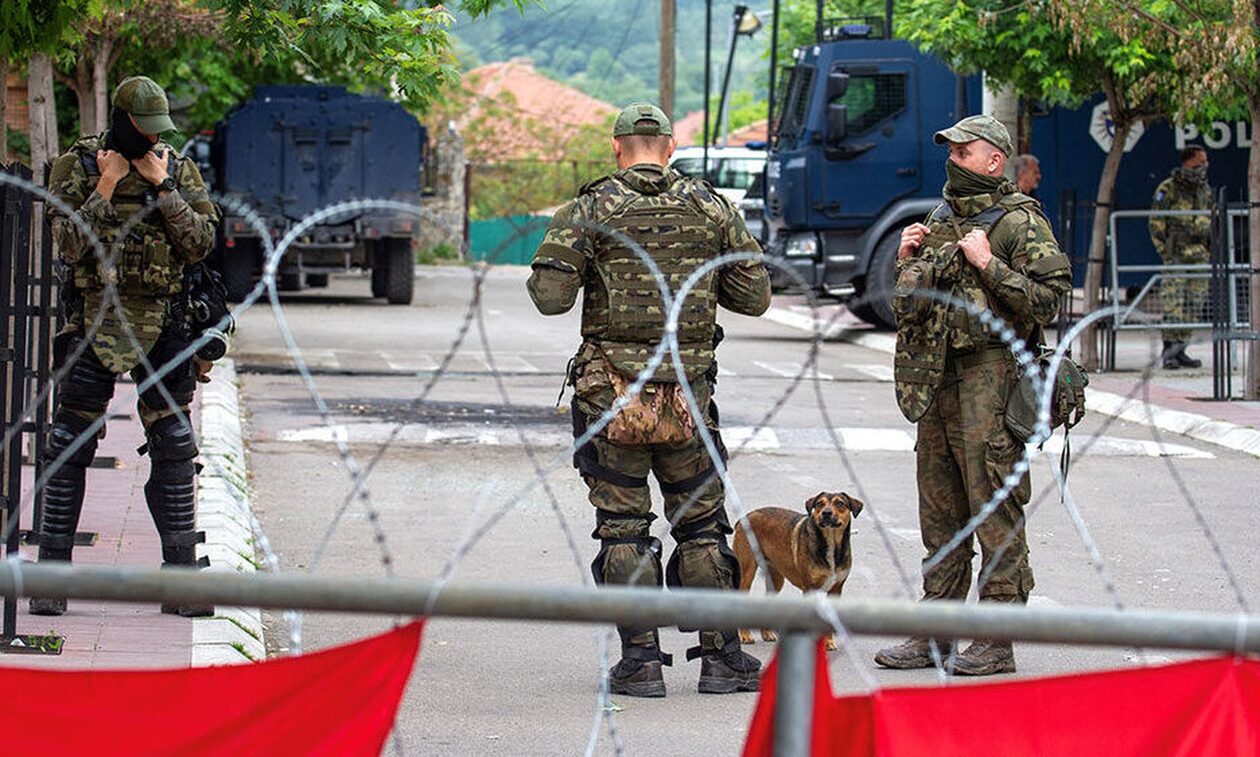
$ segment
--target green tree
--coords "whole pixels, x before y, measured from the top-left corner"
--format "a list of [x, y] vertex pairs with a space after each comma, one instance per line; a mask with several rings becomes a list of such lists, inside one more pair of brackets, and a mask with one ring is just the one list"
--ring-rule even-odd
[[[1248, 166], [1249, 223], [1249, 254], [1252, 272], [1250, 321], [1254, 330], [1260, 327], [1260, 263], [1260, 209], [1255, 204], [1260, 195], [1260, 147], [1255, 136], [1260, 125], [1260, 3], [1228, 0], [1197, 0], [1193, 4], [1176, 0], [1082, 0], [1078, 1], [1054, 0], [1063, 6], [1060, 11], [1070, 29], [1105, 28], [1125, 43], [1166, 50], [1174, 65], [1160, 77], [1169, 101], [1177, 104], [1176, 117], [1185, 122], [1206, 122], [1214, 119], [1244, 116], [1250, 119], [1252, 139]], [[1248, 370], [1244, 390], [1246, 399], [1260, 399], [1260, 341], [1249, 344]]]
[[[897, 21], [898, 32], [964, 75], [983, 71], [994, 84], [1011, 86], [1018, 95], [1059, 105], [1073, 106], [1101, 91], [1106, 96], [1115, 135], [1099, 179], [1084, 288], [1086, 313], [1099, 307], [1108, 216], [1127, 136], [1135, 125], [1167, 115], [1167, 78], [1173, 70], [1173, 61], [1167, 50], [1154, 47], [1136, 38], [1126, 38], [1104, 26], [1078, 22], [1075, 0], [1051, 0], [1047, 3], [1010, 3], [1004, 0], [913, 0], [904, 6]], [[1098, 367], [1097, 345], [1092, 327], [1081, 338], [1081, 361], [1088, 369]]]

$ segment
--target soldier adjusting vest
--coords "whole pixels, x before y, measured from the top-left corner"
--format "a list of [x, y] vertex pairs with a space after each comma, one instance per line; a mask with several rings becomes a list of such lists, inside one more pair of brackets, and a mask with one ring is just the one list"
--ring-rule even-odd
[[[164, 296], [181, 292], [184, 263], [173, 250], [159, 211], [152, 204], [156, 199], [155, 189], [134, 170], [118, 183], [111, 200], [118, 222], [118, 226], [99, 231], [106, 255], [113, 256], [115, 283], [120, 295]], [[81, 291], [96, 291], [104, 288], [105, 283], [95, 250], [90, 250], [74, 267], [74, 285]], [[81, 140], [71, 148], [79, 157], [80, 164], [93, 185], [100, 175], [95, 156], [103, 141], [97, 137], [88, 137]], [[169, 175], [174, 176], [179, 161], [172, 149], [168, 167]], [[146, 206], [150, 209], [141, 219], [135, 218]]]
[[[667, 313], [656, 278], [638, 255], [615, 235], [635, 241], [656, 264], [671, 293], [677, 293], [690, 274], [721, 253], [719, 228], [715, 220], [706, 215], [692, 197], [694, 181], [666, 172], [659, 182], [626, 182], [625, 170], [592, 187], [596, 246], [593, 262], [600, 286], [587, 286], [583, 310], [582, 336], [597, 341], [615, 368], [631, 377], [643, 369], [663, 336]], [[677, 326], [680, 355], [690, 381], [705, 373], [713, 361], [717, 302], [716, 269], [705, 274], [687, 294]], [[658, 381], [676, 381], [676, 376], [668, 356], [652, 378]]]
[[[926, 313], [925, 317], [899, 327], [894, 364], [895, 389], [900, 409], [908, 420], [915, 422], [927, 412], [944, 377], [945, 364], [948, 354], [964, 354], [987, 346], [994, 340], [979, 318], [957, 303], [933, 299], [921, 307]], [[935, 273], [934, 290], [951, 296], [953, 300], [968, 302], [980, 310], [988, 309], [1014, 327], [1026, 339], [1032, 331], [1031, 325], [1013, 322], [1000, 303], [989, 297], [981, 282], [978, 271], [968, 263], [956, 245], [960, 238], [976, 228], [987, 233], [1010, 211], [1020, 208], [1036, 213], [1036, 201], [1018, 192], [1001, 196], [996, 205], [969, 217], [956, 217], [948, 204], [941, 204], [928, 218], [931, 230], [921, 245], [918, 256], [932, 262]]]

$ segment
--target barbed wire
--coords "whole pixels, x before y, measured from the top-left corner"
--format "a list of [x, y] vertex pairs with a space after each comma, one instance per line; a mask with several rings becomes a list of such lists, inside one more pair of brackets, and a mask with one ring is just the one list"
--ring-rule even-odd
[[[483, 357], [509, 422], [534, 475], [493, 506], [486, 486], [468, 517], [464, 533], [440, 569], [430, 601], [435, 601], [475, 546], [538, 488], [545, 496], [582, 584], [591, 583], [580, 547], [549, 478], [569, 466], [574, 453], [603, 433], [610, 422], [642, 391], [668, 358], [693, 420], [706, 417], [684, 367], [677, 329], [685, 302], [707, 277], [727, 266], [763, 258], [751, 252], [724, 254], [697, 266], [673, 291], [650, 253], [619, 230], [575, 219], [586, 233], [601, 235], [631, 252], [655, 281], [664, 315], [664, 333], [641, 370], [612, 404], [563, 450], [551, 457], [529, 438], [496, 358], [484, 312], [486, 278], [508, 246], [531, 230], [524, 225], [470, 273], [470, 299], [450, 345], [409, 404], [413, 408], [424, 406], [475, 328], [481, 343]], [[408, 421], [399, 419], [368, 456], [357, 455], [319, 387], [289, 321], [276, 284], [282, 259], [305, 232], [327, 219], [376, 209], [402, 214], [454, 231], [452, 227], [427, 208], [390, 200], [354, 200], [331, 204], [303, 218], [275, 242], [262, 218], [238, 198], [215, 195], [212, 199], [242, 217], [257, 234], [265, 257], [260, 281], [218, 326], [237, 320], [265, 297], [288, 356], [349, 479], [348, 488], [314, 548], [306, 570], [319, 568], [344, 516], [357, 501], [367, 517], [383, 574], [396, 577], [389, 535], [369, 488], [370, 477], [399, 439]], [[125, 313], [114, 267], [126, 236], [158, 204], [152, 201], [125, 220], [114, 244], [108, 249], [73, 208], [45, 189], [3, 173], [0, 182], [28, 191], [49, 204], [86, 239], [104, 280], [102, 305], [76, 345], [5, 435], [6, 445], [86, 351], [110, 311], [116, 312], [127, 344], [139, 352], [146, 376], [123, 396], [139, 396], [155, 386], [167, 410], [191, 428], [192, 423], [161, 380], [190, 359], [209, 337], [200, 336], [160, 366], [153, 366]], [[993, 495], [942, 548], [922, 562], [924, 575], [971, 538], [972, 534], [1011, 494], [1029, 472], [1035, 447], [1051, 435], [1050, 413], [1055, 377], [1067, 349], [1087, 325], [1116, 316], [1111, 308], [1088, 314], [1061, 340], [1043, 372], [1035, 356], [1009, 325], [987, 310], [940, 292], [916, 292], [913, 296], [970, 313], [1004, 344], [1018, 367], [1031, 375], [1039, 407], [1032, 439]], [[781, 269], [805, 292], [812, 325], [804, 362], [730, 456], [733, 462], [771, 424], [806, 379], [814, 385], [815, 401], [830, 444], [866, 506], [905, 596], [916, 596], [915, 579], [902, 562], [881, 512], [883, 503], [869, 494], [832, 417], [817, 366], [824, 344], [845, 334], [839, 309], [826, 320], [817, 317], [818, 302], [795, 269], [771, 257], [764, 264]], [[998, 561], [1042, 502], [1056, 490], [1106, 592], [1117, 608], [1125, 608], [1117, 585], [1066, 481], [1066, 471], [1055, 470], [1055, 483], [1022, 509], [1018, 522], [980, 572], [977, 584], [983, 589]], [[760, 571], [769, 572], [768, 564], [749, 522], [744, 500], [713, 430], [700, 420], [694, 426], [714, 471], [670, 517], [670, 530], [678, 525], [712, 481], [720, 481], [737, 523], [743, 524]], [[625, 751], [611, 699], [609, 677], [613, 633], [604, 627], [596, 635], [599, 687], [585, 753], [594, 754], [605, 728], [616, 755]], [[1226, 577], [1235, 603], [1246, 613], [1248, 605], [1236, 571], [1170, 455], [1164, 457], [1168, 469]], [[879, 686], [825, 594], [817, 594], [819, 614], [830, 624], [868, 690]], [[32, 503], [50, 479], [104, 425], [104, 414], [45, 467], [19, 505], [19, 513]], [[265, 529], [239, 493], [231, 492], [246, 513], [265, 567], [279, 573], [283, 566]], [[285, 612], [291, 653], [303, 652], [303, 615]], [[934, 643], [932, 653], [940, 678], [949, 677], [957, 647], [945, 658]], [[1076, 456], [1085, 455], [1114, 421], [1110, 418], [1088, 437]], [[1149, 411], [1150, 364], [1128, 400], [1140, 392]], [[644, 554], [629, 582], [634, 583], [649, 563]], [[1158, 447], [1167, 446], [1155, 423], [1150, 424]], [[406, 748], [395, 731], [395, 750]], [[13, 518], [6, 530], [16, 529], [19, 518]]]

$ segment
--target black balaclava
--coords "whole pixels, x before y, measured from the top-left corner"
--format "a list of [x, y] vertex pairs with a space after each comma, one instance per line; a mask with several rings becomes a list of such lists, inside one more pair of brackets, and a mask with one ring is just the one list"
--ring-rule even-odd
[[134, 160], [142, 157], [156, 144], [134, 126], [128, 113], [114, 106], [111, 113], [111, 123], [106, 142], [106, 148], [120, 153], [129, 160]]

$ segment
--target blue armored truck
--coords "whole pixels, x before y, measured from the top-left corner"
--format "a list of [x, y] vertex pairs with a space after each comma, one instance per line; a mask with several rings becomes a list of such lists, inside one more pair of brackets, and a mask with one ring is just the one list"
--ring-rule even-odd
[[[879, 23], [829, 23], [822, 43], [796, 49], [776, 111], [777, 131], [765, 170], [765, 250], [790, 266], [816, 294], [845, 301], [860, 299], [853, 312], [868, 322], [889, 327], [894, 321], [889, 299], [901, 228], [925, 217], [940, 201], [947, 151], [931, 141], [934, 133], [981, 109], [980, 77], [959, 78], [942, 62], [915, 49], [908, 41], [876, 37]], [[1043, 179], [1037, 195], [1052, 223], [1058, 224], [1059, 199], [1067, 191], [1083, 203], [1067, 245], [1076, 250], [1076, 279], [1080, 283], [1089, 242], [1089, 204], [1094, 200], [1110, 137], [1105, 102], [1098, 98], [1077, 109], [1049, 108], [1032, 116], [1032, 153], [1040, 159]], [[1245, 188], [1246, 149], [1251, 141], [1241, 125], [1217, 124], [1209, 131], [1152, 123], [1132, 137], [1117, 181], [1116, 208], [1148, 209], [1155, 187], [1178, 164], [1177, 151], [1190, 142], [1206, 145], [1211, 162], [1210, 183], [1231, 188], [1231, 199]], [[1123, 229], [1122, 263], [1158, 264], [1158, 259], [1139, 223]], [[772, 279], [778, 289], [794, 285], [793, 278], [772, 266]]]
[[[421, 170], [427, 130], [400, 105], [380, 98], [348, 93], [342, 86], [257, 86], [252, 97], [235, 108], [215, 128], [210, 151], [214, 189], [222, 196], [244, 202], [261, 216], [272, 239], [278, 241], [294, 226], [318, 210], [343, 201], [358, 199], [387, 199], [418, 206], [421, 199]], [[364, 209], [328, 216], [301, 234], [284, 254], [277, 273], [278, 287], [288, 290], [327, 285], [329, 274], [352, 269], [371, 270], [371, 294], [394, 304], [409, 304], [413, 298], [415, 254], [412, 241], [418, 225], [415, 215], [390, 210]], [[232, 299], [240, 300], [251, 291], [263, 271], [263, 248], [258, 229], [232, 210], [229, 202], [224, 208], [219, 245], [214, 259]]]

